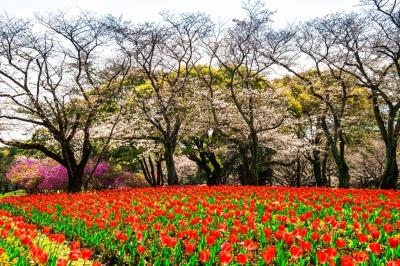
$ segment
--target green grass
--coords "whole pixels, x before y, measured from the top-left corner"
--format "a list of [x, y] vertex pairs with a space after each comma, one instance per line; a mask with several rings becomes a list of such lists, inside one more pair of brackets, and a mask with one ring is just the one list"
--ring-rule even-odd
[[23, 196], [27, 195], [26, 191], [24, 190], [15, 190], [17, 191], [8, 192], [4, 194], [0, 194], [0, 200], [6, 197], [15, 196]]

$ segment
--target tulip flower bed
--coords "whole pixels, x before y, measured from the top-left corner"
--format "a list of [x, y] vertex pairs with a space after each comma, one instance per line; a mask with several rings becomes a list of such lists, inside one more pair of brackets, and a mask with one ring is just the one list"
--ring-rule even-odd
[[[95, 264], [116, 265], [312, 265], [400, 265], [400, 192], [373, 190], [351, 190], [331, 189], [223, 186], [217, 187], [190, 186], [184, 187], [149, 188], [102, 191], [76, 194], [34, 195], [1, 199], [0, 224], [0, 260], [25, 266], [34, 263], [52, 265], [87, 265]], [[44, 246], [46, 242], [60, 244], [61, 248]]]

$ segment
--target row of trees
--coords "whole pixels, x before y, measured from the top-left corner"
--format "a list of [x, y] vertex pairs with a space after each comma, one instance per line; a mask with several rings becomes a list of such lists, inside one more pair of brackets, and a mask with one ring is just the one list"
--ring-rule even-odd
[[[198, 175], [210, 185], [225, 183], [233, 175], [244, 185], [274, 184], [327, 186], [331, 184], [331, 176], [336, 176], [340, 188], [359, 182], [364, 186], [373, 186], [387, 189], [396, 188], [399, 174], [396, 156], [400, 129], [400, 19], [400, 5], [395, 1], [365, 0], [360, 12], [331, 15], [314, 19], [297, 27], [275, 30], [271, 23], [273, 14], [259, 1], [245, 3], [246, 17], [224, 24], [213, 23], [206, 14], [162, 14], [163, 20], [157, 23], [134, 24], [113, 16], [98, 17], [86, 12], [72, 17], [64, 13], [55, 13], [29, 20], [2, 15], [0, 19], [0, 69], [3, 137], [0, 142], [23, 149], [36, 150], [64, 166], [68, 174], [68, 191], [80, 191], [85, 167], [91, 157], [126, 163], [136, 160], [149, 183], [155, 186], [163, 184], [174, 185], [180, 183], [175, 164], [177, 154], [185, 155], [197, 165]], [[23, 132], [30, 132], [27, 139], [13, 137]]]

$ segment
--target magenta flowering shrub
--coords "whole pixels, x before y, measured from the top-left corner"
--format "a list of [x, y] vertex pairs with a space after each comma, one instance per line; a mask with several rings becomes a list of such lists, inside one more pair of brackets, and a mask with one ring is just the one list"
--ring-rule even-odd
[[84, 184], [86, 184], [86, 188], [99, 189], [110, 187], [114, 181], [115, 178], [117, 173], [114, 170], [107, 162], [101, 162], [97, 163], [96, 161], [89, 161], [86, 167], [85, 167], [83, 179]]
[[[6, 174], [6, 177], [8, 181], [25, 189], [30, 193], [40, 191], [65, 190], [68, 185], [68, 176], [67, 169], [55, 161], [50, 159], [44, 159], [40, 160], [32, 159], [25, 159], [17, 162], [10, 168]], [[142, 174], [134, 173], [122, 170], [117, 170], [109, 165], [107, 162], [101, 162], [97, 164], [92, 160], [88, 164], [85, 169], [83, 179], [86, 188], [91, 189], [100, 189], [112, 187], [144, 187], [148, 185]]]
[[89, 176], [92, 172], [94, 173], [92, 175], [92, 177], [99, 177], [105, 175], [106, 173], [109, 169], [110, 168], [108, 163], [104, 162], [101, 162], [97, 164], [97, 166], [94, 171], [93, 170], [93, 169], [95, 167], [95, 163], [91, 161], [89, 161], [89, 162], [85, 168], [84, 173], [85, 176]]
[[139, 173], [134, 173], [127, 171], [121, 171], [116, 177], [112, 185], [111, 186], [116, 188], [133, 187], [149, 187], [149, 185], [146, 181], [143, 174]]
[[31, 159], [23, 159], [12, 165], [10, 169], [6, 172], [6, 179], [10, 182], [23, 188], [29, 191], [37, 190], [38, 185], [42, 182], [43, 178], [40, 172], [41, 172], [41, 163], [39, 160]]
[[48, 160], [48, 163], [43, 160], [42, 164], [39, 170], [40, 175], [43, 177], [42, 182], [39, 184], [38, 189], [43, 190], [62, 190], [67, 188], [68, 182], [68, 175], [67, 171], [65, 167], [53, 161]]

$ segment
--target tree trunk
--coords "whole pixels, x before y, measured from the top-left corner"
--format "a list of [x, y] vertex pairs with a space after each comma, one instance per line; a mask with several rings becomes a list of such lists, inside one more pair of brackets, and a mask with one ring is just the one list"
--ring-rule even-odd
[[156, 165], [157, 175], [157, 185], [160, 186], [164, 185], [164, 177], [162, 169], [162, 164], [163, 158], [159, 158], [157, 161]]
[[296, 187], [301, 187], [301, 163], [300, 158], [297, 158], [296, 161]]
[[327, 167], [329, 151], [329, 145], [325, 145], [325, 146], [322, 159], [321, 173], [322, 183], [326, 184], [325, 185], [325, 186], [330, 187], [331, 183], [330, 182], [330, 177], [328, 181], [327, 174]]
[[83, 181], [84, 167], [77, 166], [70, 169], [67, 168], [68, 176], [68, 192], [71, 193], [76, 193], [81, 191], [83, 183]]
[[250, 135], [250, 159], [249, 172], [249, 176], [247, 177], [248, 181], [248, 185], [258, 186], [258, 169], [259, 155], [259, 151], [257, 133], [253, 132]]
[[208, 155], [209, 159], [209, 160], [212, 165], [213, 168], [211, 174], [207, 180], [207, 185], [215, 185], [219, 184], [222, 176], [222, 171], [220, 163], [218, 162], [216, 157], [214, 153], [212, 153]]
[[388, 144], [386, 147], [386, 158], [384, 171], [382, 177], [381, 189], [397, 189], [397, 184], [399, 173], [398, 164], [397, 166], [396, 146], [395, 144], [391, 145], [392, 144]]
[[326, 183], [324, 184], [322, 176], [321, 154], [321, 153], [319, 150], [315, 149], [313, 152], [313, 157], [311, 158], [310, 159], [312, 166], [313, 173], [314, 177], [317, 187], [321, 187], [326, 186]]
[[246, 149], [244, 148], [239, 148], [240, 156], [240, 160], [241, 164], [240, 166], [241, 170], [239, 173], [239, 180], [242, 186], [243, 185], [248, 185], [248, 178], [250, 175], [248, 157], [246, 153]]
[[[325, 135], [328, 141], [333, 158], [336, 165], [338, 175], [339, 183], [339, 188], [348, 188], [350, 184], [349, 181], [350, 181], [349, 168], [345, 159], [344, 152], [345, 154], [345, 145], [346, 143], [343, 134], [342, 130], [337, 126], [335, 127], [337, 131], [336, 131], [335, 135], [338, 135], [339, 141], [335, 138], [333, 138], [329, 130], [324, 117], [321, 120], [321, 125]], [[338, 141], [339, 143], [339, 149], [338, 146]]]
[[175, 165], [173, 157], [174, 151], [174, 147], [168, 143], [166, 143], [165, 148], [164, 156], [167, 170], [167, 181], [168, 185], [177, 185], [178, 183], [178, 177], [176, 171]]

